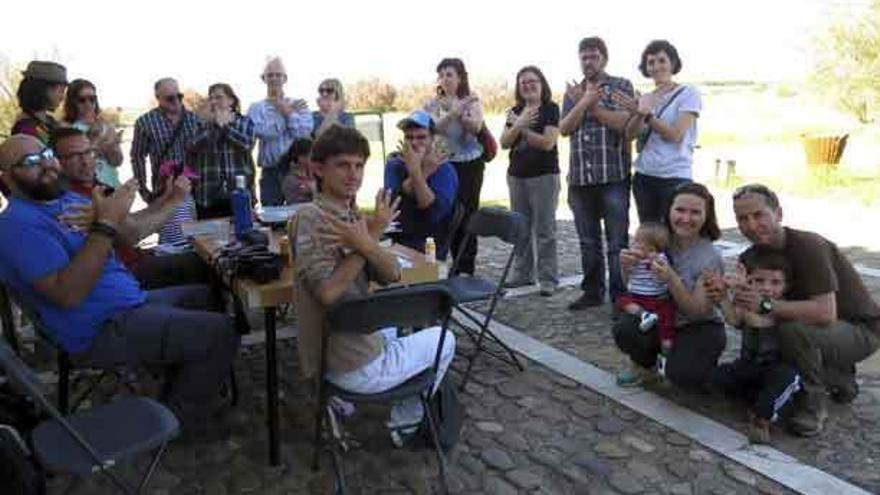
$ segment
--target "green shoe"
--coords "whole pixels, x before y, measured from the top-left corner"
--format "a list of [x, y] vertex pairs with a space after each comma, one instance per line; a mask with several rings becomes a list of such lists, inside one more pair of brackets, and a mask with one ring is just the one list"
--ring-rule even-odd
[[653, 370], [636, 366], [630, 368], [617, 373], [616, 382], [618, 386], [626, 388], [636, 387], [656, 380], [656, 375]]

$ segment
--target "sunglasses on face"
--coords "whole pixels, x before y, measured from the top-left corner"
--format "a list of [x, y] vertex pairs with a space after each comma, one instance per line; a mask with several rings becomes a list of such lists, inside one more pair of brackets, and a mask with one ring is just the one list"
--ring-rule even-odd
[[178, 93], [174, 95], [168, 95], [161, 97], [161, 100], [170, 103], [179, 102], [177, 101], [182, 101], [184, 96], [182, 93]]
[[334, 94], [335, 92], [334, 88], [329, 88], [323, 87], [318, 89], [319, 94], [323, 94], [321, 95], [328, 94]]
[[95, 103], [97, 99], [96, 95], [82, 95], [84, 96], [79, 96], [77, 99], [78, 103], [82, 104], [87, 103]]
[[53, 150], [47, 147], [38, 152], [25, 155], [14, 166], [28, 169], [33, 168], [39, 165], [44, 161], [55, 159], [55, 154]]

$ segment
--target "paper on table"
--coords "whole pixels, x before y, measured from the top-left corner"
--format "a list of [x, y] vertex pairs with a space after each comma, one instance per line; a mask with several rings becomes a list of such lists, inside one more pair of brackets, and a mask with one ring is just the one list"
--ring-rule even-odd
[[401, 269], [405, 269], [412, 268], [414, 265], [412, 261], [405, 257], [400, 255], [397, 255], [397, 260], [398, 264]]

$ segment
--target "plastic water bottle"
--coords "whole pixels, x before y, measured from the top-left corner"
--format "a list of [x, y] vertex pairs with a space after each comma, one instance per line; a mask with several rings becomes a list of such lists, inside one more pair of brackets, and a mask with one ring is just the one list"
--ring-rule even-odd
[[425, 244], [425, 254], [426, 260], [430, 263], [436, 263], [436, 245], [435, 241], [433, 237], [427, 237]]
[[246, 180], [244, 175], [238, 175], [235, 177], [236, 187], [231, 196], [234, 232], [237, 240], [241, 240], [245, 234], [253, 229], [252, 216], [251, 196], [246, 186]]

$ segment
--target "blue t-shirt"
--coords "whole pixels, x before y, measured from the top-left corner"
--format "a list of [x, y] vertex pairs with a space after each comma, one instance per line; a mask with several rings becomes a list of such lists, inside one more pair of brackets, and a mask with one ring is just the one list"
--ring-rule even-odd
[[[427, 180], [427, 185], [435, 193], [435, 201], [426, 209], [419, 209], [415, 199], [401, 193], [403, 182], [409, 176], [404, 161], [396, 156], [389, 159], [386, 165], [384, 173], [384, 187], [396, 196], [401, 194], [400, 212], [398, 219], [402, 233], [398, 241], [413, 248], [421, 249], [427, 237], [435, 237], [439, 246], [442, 250], [446, 234], [445, 229], [453, 211], [458, 187], [458, 179], [454, 166], [449, 162], [442, 163], [438, 168]], [[438, 248], [438, 255], [442, 254]]]
[[106, 261], [103, 272], [89, 295], [76, 308], [64, 308], [55, 304], [35, 290], [33, 283], [67, 266], [85, 243], [86, 234], [72, 230], [56, 219], [70, 205], [90, 201], [84, 197], [67, 191], [60, 199], [45, 203], [37, 203], [16, 198], [11, 199], [6, 209], [0, 215], [0, 280], [21, 297], [25, 303], [35, 308], [49, 333], [69, 352], [76, 353], [86, 350], [101, 329], [101, 325], [117, 312], [140, 305], [146, 300], [146, 295], [132, 275], [112, 252]]
[[[686, 131], [681, 141], [677, 143], [664, 140], [657, 131], [651, 133], [635, 163], [635, 169], [640, 174], [664, 178], [692, 178], [693, 151], [697, 141], [697, 125], [695, 121]], [[699, 116], [702, 108], [701, 96], [698, 90], [692, 86], [686, 85], [670, 91], [657, 101], [654, 109], [655, 117], [670, 125], [674, 125], [682, 114], [689, 113]], [[656, 114], [663, 108], [662, 114]], [[674, 100], [667, 104], [674, 95]]]

